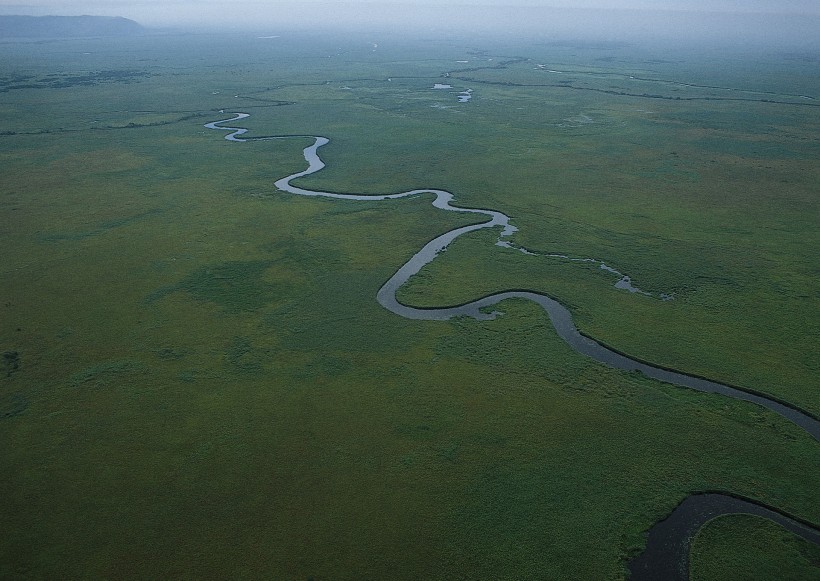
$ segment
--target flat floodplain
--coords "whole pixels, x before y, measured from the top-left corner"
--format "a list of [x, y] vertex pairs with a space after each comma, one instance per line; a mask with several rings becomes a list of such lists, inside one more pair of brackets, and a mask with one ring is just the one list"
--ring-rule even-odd
[[[476, 218], [433, 209], [430, 195], [378, 203], [300, 198], [275, 190], [273, 181], [305, 168], [302, 152], [311, 138], [231, 143], [202, 125], [246, 111], [248, 136], [321, 135], [332, 140], [321, 152], [327, 168], [297, 183], [304, 188], [375, 195], [427, 187], [453, 191], [456, 205], [503, 210], [518, 228], [510, 249], [496, 246], [497, 232], [479, 231], [459, 239], [399, 291], [399, 300], [417, 306], [448, 306], [511, 287], [543, 292], [569, 307], [581, 331], [633, 357], [775, 396], [815, 415], [819, 414], [817, 196], [820, 123], [818, 55], [809, 53], [715, 54], [618, 44], [326, 36], [293, 33], [272, 39], [256, 35], [181, 35], [0, 45], [0, 310], [0, 344], [5, 364], [0, 382], [1, 497], [0, 578], [621, 579], [628, 559], [643, 547], [645, 531], [694, 491], [720, 491], [753, 499], [811, 523], [820, 522], [816, 441], [788, 422], [756, 406], [661, 384], [638, 374], [611, 370], [577, 354], [558, 338], [541, 309], [524, 301], [506, 301], [497, 320], [410, 321], [386, 312], [374, 299], [379, 287], [428, 240]], [[694, 548], [692, 572], [701, 579], [723, 579], [748, 552], [785, 578], [818, 574], [815, 548], [746, 517], [725, 517], [703, 529]], [[646, 295], [614, 288], [619, 277], [600, 267], [600, 261], [628, 276]]]

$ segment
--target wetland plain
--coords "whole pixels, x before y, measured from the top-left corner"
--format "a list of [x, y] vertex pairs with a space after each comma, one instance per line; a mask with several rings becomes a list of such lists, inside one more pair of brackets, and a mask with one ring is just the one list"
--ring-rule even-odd
[[[127, 38], [0, 43], [1, 346], [5, 367], [0, 382], [1, 498], [0, 578], [623, 579], [646, 543], [646, 532], [692, 494], [715, 492], [754, 501], [815, 527], [820, 523], [818, 442], [801, 428], [757, 405], [661, 383], [637, 372], [612, 369], [577, 353], [558, 336], [541, 307], [520, 299], [502, 301], [494, 320], [417, 321], [395, 315], [375, 300], [382, 285], [427, 242], [478, 217], [434, 209], [431, 194], [372, 201], [298, 196], [275, 188], [276, 180], [305, 170], [304, 149], [322, 135], [324, 169], [293, 182], [306, 190], [381, 196], [428, 187], [453, 193], [453, 206], [503, 211], [517, 229], [498, 246], [498, 229], [479, 229], [459, 237], [395, 292], [398, 302], [423, 309], [457, 305], [509, 289], [539, 292], [567, 306], [581, 332], [628, 356], [764, 395], [815, 416], [820, 415], [817, 276], [820, 91], [816, 53], [721, 53], [624, 43], [548, 42], [541, 39], [333, 36], [310, 31], [269, 34], [161, 34]], [[817, 579], [820, 549], [767, 519], [734, 515], [709, 522], [692, 542], [691, 578], [726, 579], [750, 562], [751, 576]], [[232, 143], [204, 124], [235, 117], [248, 137], [292, 136]], [[622, 275], [647, 294], [617, 287]]]

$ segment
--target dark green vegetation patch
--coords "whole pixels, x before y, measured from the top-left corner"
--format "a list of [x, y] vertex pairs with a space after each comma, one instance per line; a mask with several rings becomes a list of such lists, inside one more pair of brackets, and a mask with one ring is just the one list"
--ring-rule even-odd
[[104, 70], [78, 74], [54, 73], [42, 76], [38, 76], [22, 73], [4, 77], [0, 77], [0, 92], [25, 89], [62, 89], [81, 86], [93, 86], [103, 83], [128, 83], [149, 75], [147, 71], [137, 70]]
[[762, 518], [750, 515], [740, 515], [718, 518], [708, 523], [699, 533], [693, 543], [691, 562], [691, 581], [701, 581], [713, 579], [755, 581], [785, 578], [795, 581], [812, 581], [817, 579], [820, 567], [820, 548], [773, 523]]
[[176, 285], [157, 291], [148, 297], [149, 302], [156, 300], [172, 292], [183, 291], [190, 293], [194, 298], [215, 303], [224, 309], [231, 312], [253, 310], [257, 309], [273, 301], [282, 294], [282, 289], [276, 289], [277, 284], [265, 278], [265, 273], [272, 261], [249, 261], [247, 262], [229, 262], [202, 268], [194, 272]]

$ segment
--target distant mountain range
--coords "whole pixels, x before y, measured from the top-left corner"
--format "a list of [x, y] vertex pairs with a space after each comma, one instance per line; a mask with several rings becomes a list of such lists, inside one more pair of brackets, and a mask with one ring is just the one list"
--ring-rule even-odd
[[94, 16], [32, 16], [0, 15], [0, 40], [10, 38], [56, 38], [79, 37], [114, 36], [134, 35], [144, 33], [145, 29], [135, 21], [120, 17]]

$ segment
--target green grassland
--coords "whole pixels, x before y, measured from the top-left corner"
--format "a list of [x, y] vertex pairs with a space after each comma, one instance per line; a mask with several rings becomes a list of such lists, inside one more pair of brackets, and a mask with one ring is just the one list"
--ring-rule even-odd
[[817, 578], [817, 564], [820, 560], [820, 548], [792, 534], [768, 520], [749, 515], [719, 517], [706, 525], [696, 537], [692, 551], [691, 579], [760, 580], [782, 578], [786, 570], [789, 579], [810, 581]]
[[[811, 62], [774, 54], [755, 60], [613, 46], [357, 37], [278, 37], [189, 35], [0, 45], [0, 310], [0, 350], [18, 355], [0, 379], [0, 531], [0, 578], [622, 579], [648, 528], [694, 491], [720, 490], [749, 497], [811, 522], [820, 522], [816, 441], [788, 422], [755, 406], [660, 384], [639, 375], [610, 370], [575, 353], [556, 336], [540, 308], [520, 300], [501, 303], [496, 321], [413, 322], [390, 314], [374, 300], [379, 286], [428, 240], [473, 218], [434, 210], [428, 196], [379, 203], [299, 198], [275, 191], [274, 180], [303, 169], [306, 138], [233, 144], [201, 125], [243, 110], [250, 135], [324, 135], [333, 141], [321, 150], [328, 167], [298, 185], [343, 192], [385, 193], [425, 187], [450, 189], [459, 205], [503, 210], [520, 229], [511, 240], [533, 251], [597, 258], [628, 274], [645, 291], [674, 293], [669, 302], [613, 289], [614, 277], [592, 265], [532, 256], [494, 245], [497, 233], [482, 231], [461, 238], [398, 293], [401, 300], [421, 306], [452, 304], [505, 288], [527, 288], [553, 295], [570, 308], [581, 330], [635, 357], [774, 395], [818, 415], [817, 197], [820, 109], [798, 95], [820, 95]], [[749, 550], [750, 523], [734, 517], [711, 524], [697, 537], [692, 572], [700, 579], [724, 579], [721, 566], [753, 549], [762, 568], [776, 566], [784, 577], [817, 574], [817, 558], [769, 527]], [[722, 98], [727, 94], [726, 86], [750, 101], [684, 100], [675, 97]], [[473, 88], [471, 102], [458, 104], [456, 93]]]

